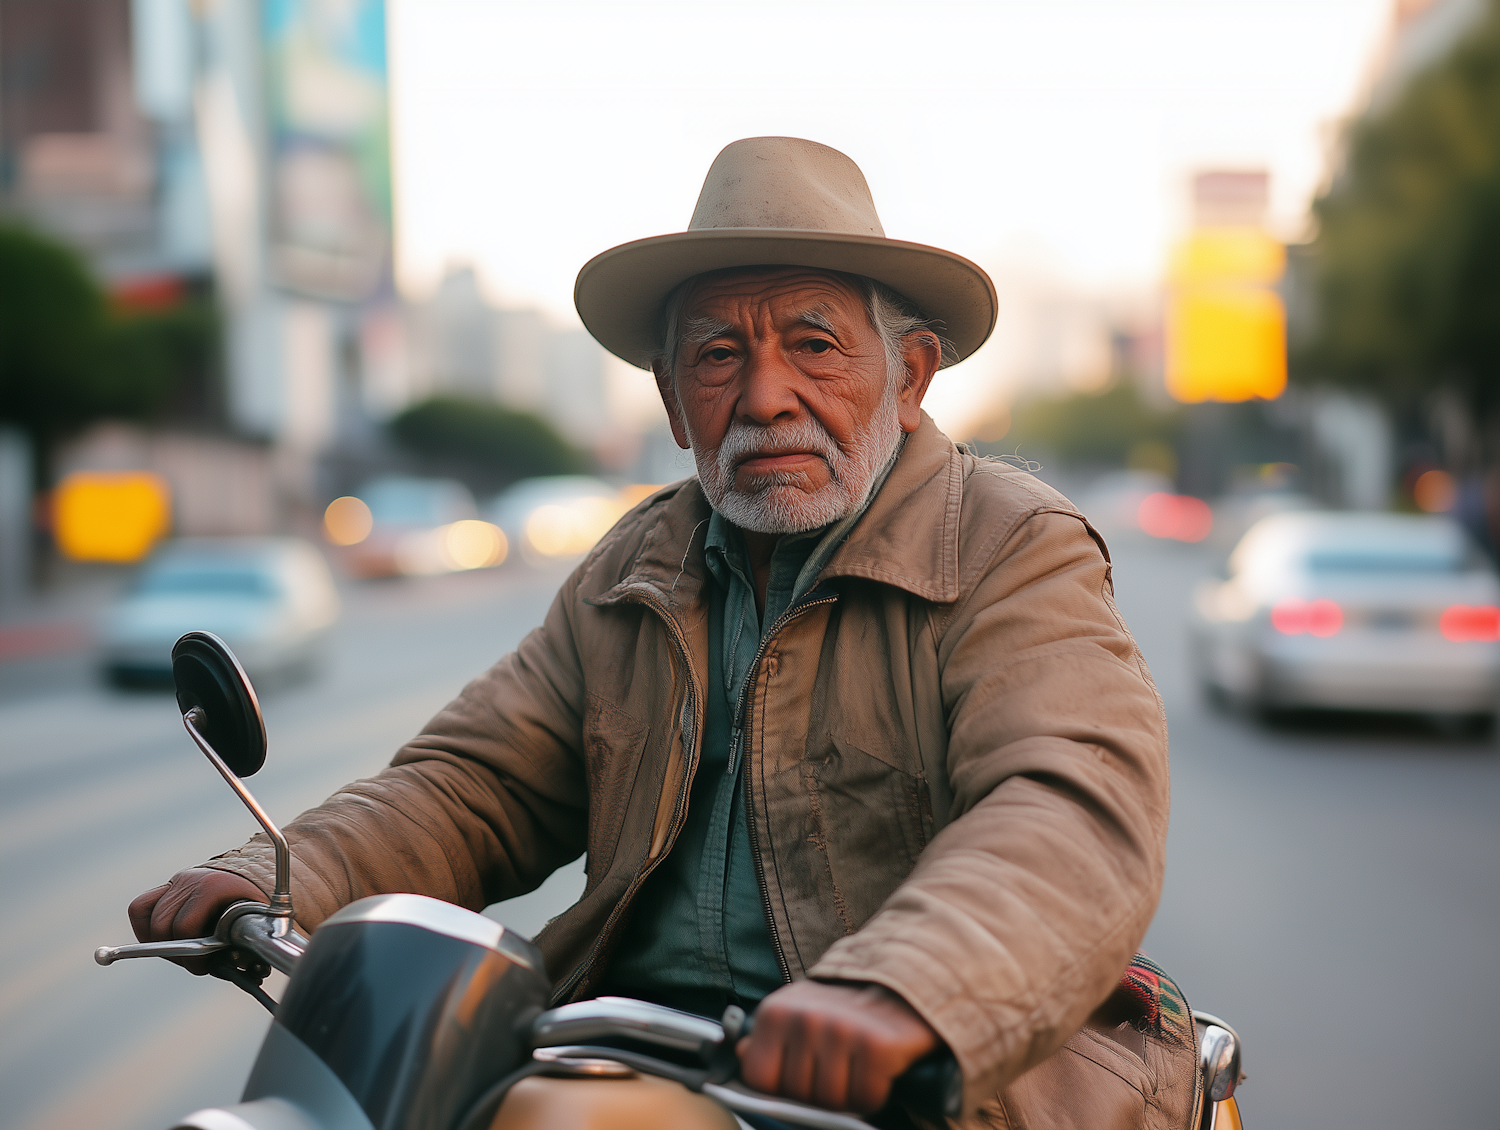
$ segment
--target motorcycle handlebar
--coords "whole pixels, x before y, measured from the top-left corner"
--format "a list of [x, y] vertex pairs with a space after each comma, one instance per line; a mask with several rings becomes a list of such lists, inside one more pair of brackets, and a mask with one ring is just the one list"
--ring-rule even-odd
[[247, 900], [232, 904], [221, 916], [214, 935], [210, 937], [132, 944], [115, 947], [99, 947], [94, 954], [95, 961], [105, 967], [119, 960], [142, 957], [180, 958], [208, 956], [231, 948], [244, 950], [281, 972], [289, 974], [307, 946], [307, 940], [293, 928], [289, 916], [273, 913], [264, 903]]
[[307, 940], [294, 929], [288, 916], [268, 913], [265, 904], [247, 901], [234, 904], [225, 911], [216, 930], [216, 937], [226, 937], [230, 947], [247, 951], [282, 973], [290, 974], [307, 946]]
[[[571, 1052], [583, 1051], [577, 1046], [602, 1039], [626, 1039], [699, 1054], [705, 1062], [723, 1062], [726, 1051], [733, 1069], [733, 1042], [750, 1028], [735, 1019], [732, 1031], [712, 1020], [642, 1001], [617, 997], [603, 997], [559, 1007], [539, 1015], [532, 1025], [532, 1046], [561, 1050], [558, 1045], [572, 1045]], [[961, 1113], [962, 1079], [956, 1060], [945, 1051], [920, 1060], [894, 1081], [891, 1098], [920, 1116], [939, 1123]], [[754, 1092], [730, 1080], [733, 1071], [723, 1074], [711, 1073], [699, 1085], [703, 1091], [732, 1109], [774, 1117], [808, 1126], [844, 1129], [868, 1125], [852, 1117]], [[645, 1057], [623, 1053], [618, 1058], [640, 1068]], [[610, 1056], [610, 1049], [594, 1047], [587, 1054]]]

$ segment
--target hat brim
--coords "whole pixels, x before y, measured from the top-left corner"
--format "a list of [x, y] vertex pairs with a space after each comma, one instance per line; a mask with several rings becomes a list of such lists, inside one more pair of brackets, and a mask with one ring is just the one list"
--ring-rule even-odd
[[696, 275], [726, 268], [784, 265], [850, 273], [876, 279], [912, 300], [926, 316], [942, 322], [939, 332], [953, 343], [960, 361], [983, 345], [995, 326], [998, 305], [995, 287], [985, 271], [962, 256], [929, 246], [874, 236], [765, 228], [720, 228], [688, 231], [638, 240], [609, 249], [583, 265], [575, 287], [575, 305], [586, 328], [609, 352], [635, 366], [649, 368], [649, 358], [659, 347], [659, 321], [666, 296], [679, 284]]

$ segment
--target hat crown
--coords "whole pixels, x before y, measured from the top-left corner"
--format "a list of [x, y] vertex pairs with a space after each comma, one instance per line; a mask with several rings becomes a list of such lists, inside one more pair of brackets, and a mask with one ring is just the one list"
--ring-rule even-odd
[[884, 234], [867, 182], [857, 165], [843, 152], [808, 140], [784, 137], [764, 137], [739, 140], [724, 148], [710, 167], [688, 229], [750, 228], [816, 231], [883, 238]]

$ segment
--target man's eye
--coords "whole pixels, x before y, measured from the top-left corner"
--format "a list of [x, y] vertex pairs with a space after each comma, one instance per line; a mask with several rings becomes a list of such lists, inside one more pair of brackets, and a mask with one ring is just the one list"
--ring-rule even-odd
[[823, 354], [836, 348], [833, 343], [825, 339], [816, 339], [809, 339], [805, 344], [804, 348], [815, 354]]
[[708, 360], [720, 363], [730, 360], [733, 356], [732, 351], [726, 347], [716, 347], [707, 351], [705, 355]]

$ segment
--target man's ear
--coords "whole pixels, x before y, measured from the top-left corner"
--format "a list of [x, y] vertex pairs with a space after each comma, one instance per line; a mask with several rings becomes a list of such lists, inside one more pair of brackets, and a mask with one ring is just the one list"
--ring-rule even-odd
[[898, 393], [898, 418], [903, 431], [910, 433], [917, 431], [921, 421], [921, 404], [927, 390], [941, 363], [941, 347], [936, 335], [929, 330], [916, 330], [902, 338], [902, 354], [907, 370]]
[[665, 371], [664, 363], [660, 361], [653, 361], [652, 370], [658, 390], [668, 417], [670, 427], [675, 441], [684, 451], [690, 448], [687, 431], [684, 425], [673, 380]]

